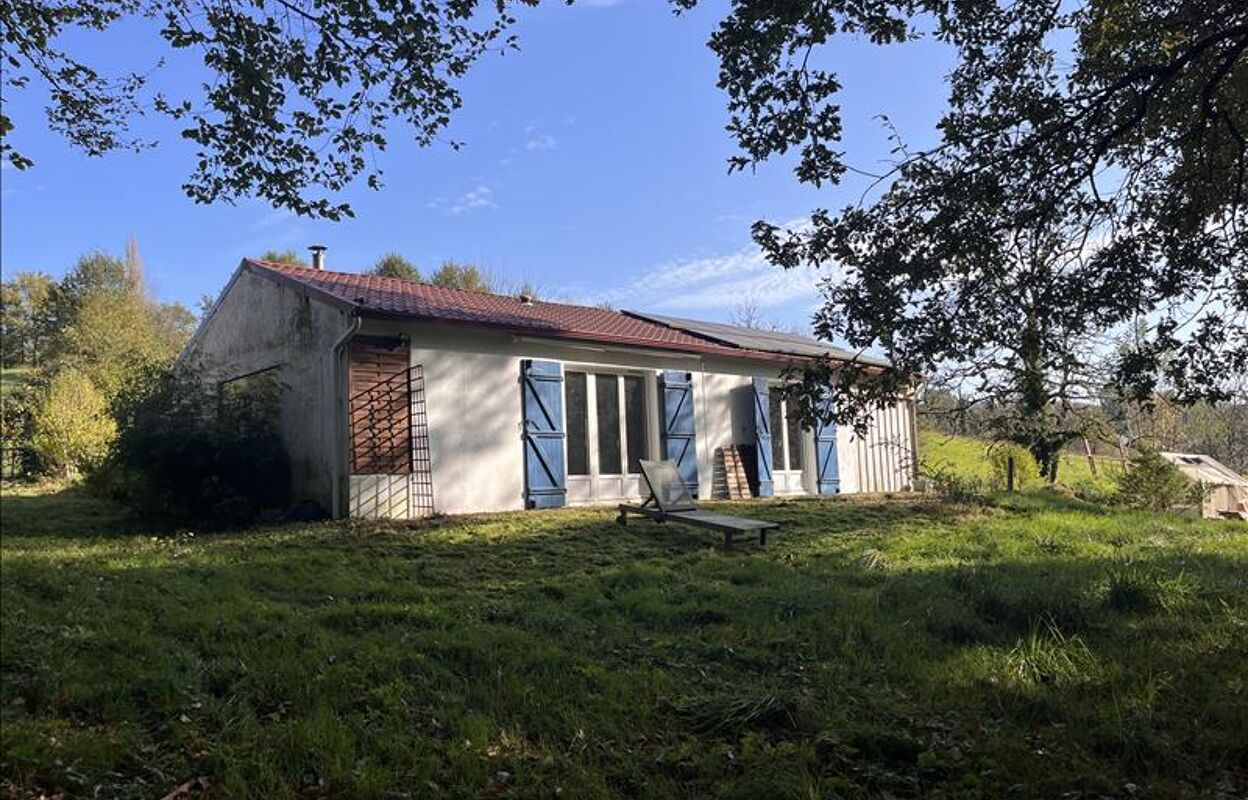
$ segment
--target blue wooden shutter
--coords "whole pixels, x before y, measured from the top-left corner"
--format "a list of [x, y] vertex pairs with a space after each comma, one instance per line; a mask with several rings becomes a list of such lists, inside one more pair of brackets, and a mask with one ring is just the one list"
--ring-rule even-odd
[[561, 507], [566, 503], [566, 476], [564, 448], [563, 384], [562, 367], [558, 362], [523, 360], [521, 366], [524, 453], [525, 457], [525, 503], [528, 508]]
[[[835, 422], [831, 421], [825, 424], [821, 420], [816, 422], [815, 429], [816, 475], [819, 495], [839, 494], [839, 469], [837, 447], [837, 431]], [[832, 403], [831, 394], [827, 393], [824, 398], [824, 410], [830, 413]]]
[[679, 472], [691, 496], [696, 498], [698, 494], [698, 465], [697, 460], [692, 377], [691, 373], [675, 371], [664, 371], [660, 379], [660, 393], [662, 402], [663, 424], [662, 438], [665, 457], [675, 462]]
[[758, 486], [757, 495], [761, 497], [768, 497], [774, 494], [772, 455], [772, 432], [770, 428], [769, 385], [767, 378], [762, 376], [753, 376], [753, 389], [755, 417], [755, 444], [757, 463]]

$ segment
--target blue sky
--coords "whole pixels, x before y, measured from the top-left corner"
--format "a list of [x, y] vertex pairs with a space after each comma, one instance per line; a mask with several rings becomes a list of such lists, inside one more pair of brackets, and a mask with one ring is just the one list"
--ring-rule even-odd
[[[749, 226], [753, 220], [796, 221], [816, 207], [837, 208], [856, 201], [866, 185], [860, 178], [820, 191], [798, 185], [787, 162], [773, 162], [752, 173], [726, 173], [733, 146], [725, 130], [725, 96], [715, 88], [717, 61], [704, 44], [725, 8], [712, 2], [690, 15], [675, 18], [666, 3], [655, 0], [599, 0], [570, 7], [553, 3], [519, 14], [520, 52], [485, 56], [462, 85], [464, 104], [447, 135], [466, 146], [417, 149], [396, 128], [382, 160], [387, 186], [378, 193], [360, 187], [346, 193], [358, 216], [341, 224], [299, 218], [256, 201], [206, 206], [192, 204], [179, 187], [191, 168], [193, 152], [156, 121], [141, 131], [162, 140], [159, 149], [88, 159], [44, 129], [39, 89], [6, 96], [6, 108], [19, 124], [13, 142], [37, 163], [30, 171], [3, 170], [0, 258], [5, 273], [34, 268], [59, 275], [81, 254], [97, 248], [120, 254], [129, 235], [137, 238], [153, 290], [159, 297], [192, 305], [205, 293], [217, 293], [242, 256], [323, 242], [330, 269], [361, 271], [387, 251], [398, 251], [427, 269], [446, 259], [469, 261], [538, 285], [546, 296], [725, 321], [746, 298], [779, 323], [804, 326], [816, 301], [814, 270], [786, 274], [764, 262], [750, 243]], [[852, 165], [875, 170], [887, 159], [889, 144], [875, 115], [888, 114], [910, 144], [929, 144], [944, 100], [948, 55], [933, 43], [883, 49], [846, 39], [827, 54], [846, 87], [840, 98], [846, 120], [845, 150]], [[73, 42], [107, 68], [132, 69], [152, 64], [162, 52], [147, 30], [133, 22]], [[202, 77], [196, 64], [175, 58], [157, 78], [163, 86], [185, 85]]]

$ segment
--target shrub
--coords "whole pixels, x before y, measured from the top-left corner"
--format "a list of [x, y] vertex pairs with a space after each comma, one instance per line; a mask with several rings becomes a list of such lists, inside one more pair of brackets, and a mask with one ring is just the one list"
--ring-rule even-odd
[[29, 479], [46, 471], [41, 459], [32, 442], [35, 410], [38, 404], [40, 390], [32, 382], [28, 382], [0, 397], [0, 451], [3, 459], [0, 463], [0, 480]]
[[64, 369], [55, 375], [37, 401], [33, 414], [31, 443], [43, 462], [53, 471], [62, 476], [71, 476], [87, 471], [104, 461], [117, 434], [117, 427], [109, 412], [107, 400], [84, 374], [74, 369]]
[[1011, 458], [1014, 462], [1014, 489], [1019, 490], [1039, 484], [1041, 479], [1039, 467], [1031, 453], [1021, 445], [1005, 442], [997, 442], [988, 447], [988, 455], [993, 471], [992, 485], [995, 489], [1004, 490], [1008, 485], [1008, 465]]
[[925, 482], [929, 490], [940, 496], [959, 502], [973, 501], [981, 496], [984, 490], [983, 481], [975, 476], [963, 475], [956, 471], [951, 463], [932, 463], [920, 461], [920, 476]]
[[278, 388], [276, 380], [249, 380], [246, 385], [215, 391], [196, 369], [185, 369], [153, 375], [123, 394], [118, 410], [120, 434], [108, 469], [100, 477], [98, 484], [135, 508], [173, 520], [237, 525], [257, 518], [265, 512], [286, 508], [290, 501], [290, 461], [278, 431]]
[[1134, 456], [1118, 480], [1116, 499], [1124, 505], [1156, 511], [1168, 510], [1180, 505], [1195, 503], [1199, 505], [1201, 498], [1201, 488], [1191, 481], [1176, 467], [1167, 461], [1156, 451], [1144, 448]]

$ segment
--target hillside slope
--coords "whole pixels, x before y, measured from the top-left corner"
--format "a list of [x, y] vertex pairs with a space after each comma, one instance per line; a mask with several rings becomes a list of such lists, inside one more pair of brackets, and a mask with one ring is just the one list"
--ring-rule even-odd
[[[989, 443], [974, 438], [949, 434], [922, 427], [919, 432], [919, 457], [926, 468], [943, 467], [965, 477], [977, 478], [989, 483], [993, 478], [993, 467], [988, 455]], [[1086, 457], [1072, 453], [1063, 454], [1058, 471], [1058, 483], [1074, 488], [1084, 488], [1105, 491], [1113, 488], [1115, 476], [1121, 473], [1121, 460], [1097, 456], [1097, 475], [1093, 475]]]

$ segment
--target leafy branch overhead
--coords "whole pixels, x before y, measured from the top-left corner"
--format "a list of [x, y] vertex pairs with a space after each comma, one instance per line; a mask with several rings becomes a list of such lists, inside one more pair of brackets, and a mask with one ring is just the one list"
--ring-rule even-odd
[[[876, 180], [860, 204], [835, 211], [820, 209], [796, 232], [759, 222], [754, 237], [776, 264], [838, 264], [845, 277], [826, 281], [815, 329], [821, 336], [885, 350], [895, 364], [882, 381], [864, 380], [866, 370], [816, 371], [812, 383], [835, 382], [843, 391], [838, 413], [848, 422], [872, 403], [908, 390], [910, 374], [928, 374], [954, 362], [989, 382], [1010, 378], [992, 367], [1002, 359], [1049, 384], [1040, 394], [1069, 400], [1062, 377], [1092, 334], [1117, 328], [1141, 332], [1115, 365], [1114, 386], [1132, 397], [1148, 397], [1163, 387], [1181, 400], [1225, 398], [1248, 367], [1248, 6], [1239, 0], [1088, 0], [1074, 5], [1043, 0], [967, 3], [942, 0], [805, 0], [787, 3], [738, 0], [709, 43], [721, 60], [718, 85], [728, 93], [729, 128], [741, 150], [729, 165], [736, 170], [795, 153], [797, 179], [816, 186], [839, 183], [851, 166], [838, 146], [842, 125], [837, 76], [828, 68], [836, 42], [848, 36], [896, 46], [925, 35], [951, 46], [956, 58], [936, 147], [913, 152], [894, 134], [896, 163]], [[683, 8], [698, 0], [674, 0]]]
[[[505, 30], [513, 23], [507, 5], [534, 4], [536, 0], [481, 2], [474, 0], [386, 0], [377, 4], [331, 0], [266, 0], [211, 2], [207, 0], [0, 0], [6, 92], [31, 88], [33, 78], [48, 91], [48, 125], [90, 156], [153, 145], [135, 131], [137, 118], [153, 113], [179, 121], [181, 136], [196, 144], [198, 161], [183, 188], [193, 200], [204, 203], [256, 196], [301, 214], [338, 220], [352, 214], [351, 207], [334, 196], [358, 177], [377, 189], [383, 176], [374, 156], [387, 148], [389, 123], [404, 123], [420, 147], [435, 142], [462, 101], [455, 84], [484, 52], [515, 46]], [[182, 97], [152, 91], [150, 71], [107, 76], [60, 45], [60, 37], [76, 29], [104, 30], [129, 17], [156, 21], [161, 38], [173, 49], [195, 51], [207, 72], [208, 81]], [[34, 121], [9, 117], [7, 108], [0, 116], [0, 155], [16, 168], [28, 168], [34, 163], [12, 142], [12, 135]]]

